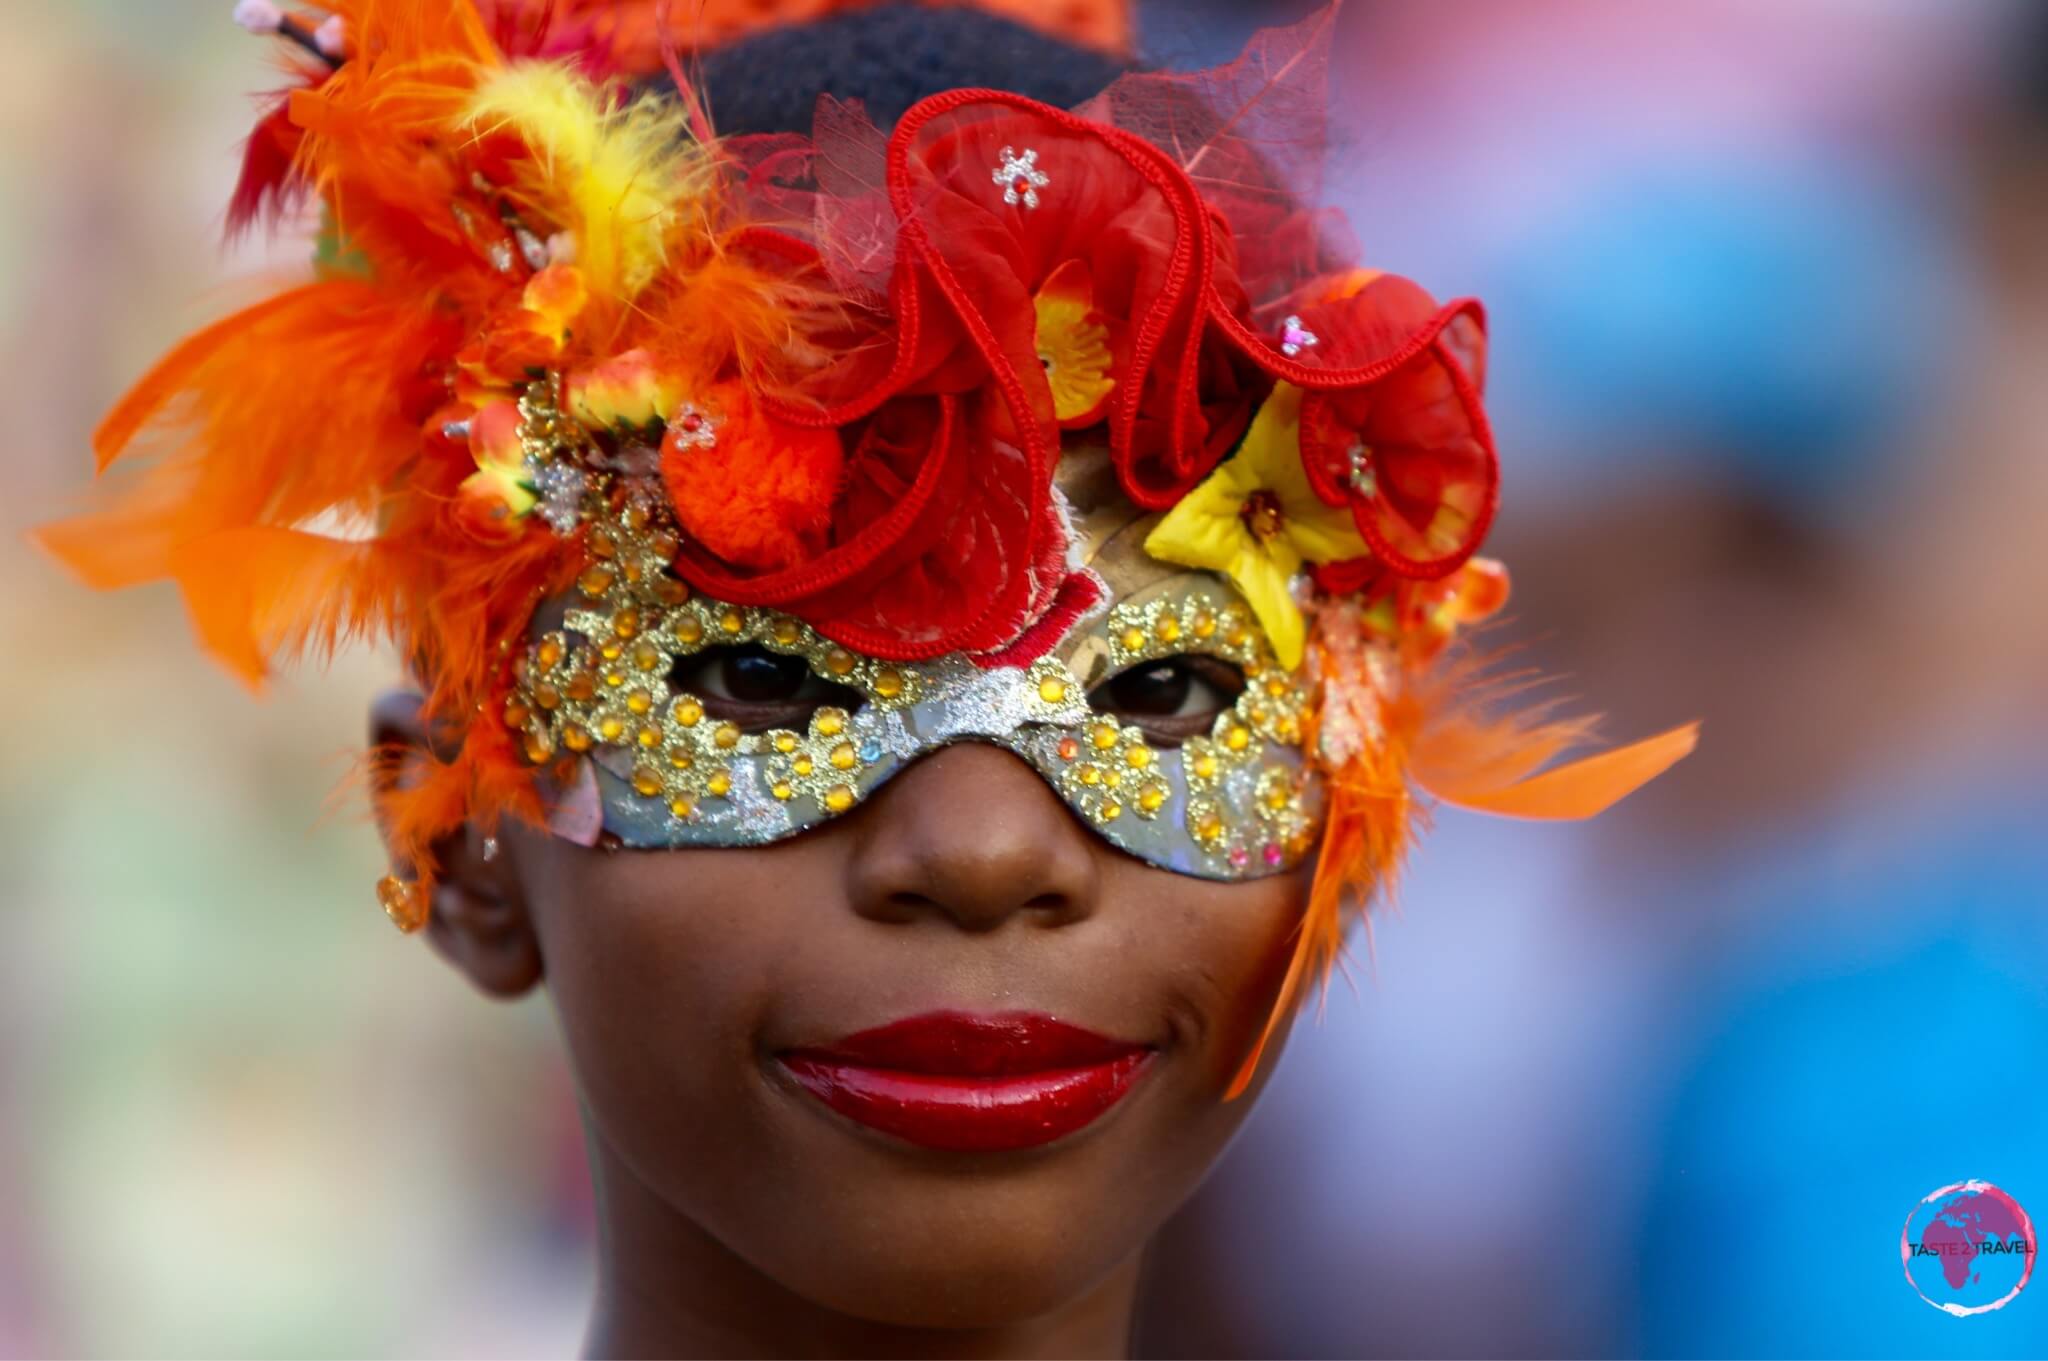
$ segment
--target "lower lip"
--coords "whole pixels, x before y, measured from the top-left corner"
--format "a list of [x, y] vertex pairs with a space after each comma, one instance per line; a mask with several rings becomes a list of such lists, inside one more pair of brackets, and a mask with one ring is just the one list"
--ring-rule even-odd
[[924, 1148], [958, 1152], [1002, 1152], [1042, 1146], [1091, 1125], [1127, 1094], [1152, 1054], [1142, 1049], [1096, 1064], [1041, 1072], [985, 1077], [909, 1072], [865, 1066], [819, 1056], [786, 1054], [780, 1062], [809, 1093], [842, 1116]]

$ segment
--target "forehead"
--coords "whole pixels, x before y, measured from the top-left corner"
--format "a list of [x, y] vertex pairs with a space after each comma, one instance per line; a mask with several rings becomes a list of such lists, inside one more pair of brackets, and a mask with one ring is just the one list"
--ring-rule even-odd
[[[1145, 551], [1143, 544], [1162, 516], [1136, 508], [1124, 496], [1106, 446], [1093, 445], [1064, 450], [1053, 483], [1068, 512], [1071, 531], [1070, 565], [1091, 570], [1104, 586], [1106, 602], [1112, 605], [1139, 604], [1171, 595], [1186, 597], [1207, 590], [1230, 603], [1239, 601], [1234, 588], [1214, 574], [1163, 561]], [[1078, 628], [1062, 645], [1068, 651], [1080, 645], [1087, 630]], [[1256, 620], [1250, 620], [1250, 629], [1258, 631]], [[1083, 675], [1092, 683], [1101, 677]]]

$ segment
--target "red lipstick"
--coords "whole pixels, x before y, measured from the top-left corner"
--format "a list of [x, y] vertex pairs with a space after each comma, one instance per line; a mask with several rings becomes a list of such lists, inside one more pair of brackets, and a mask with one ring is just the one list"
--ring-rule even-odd
[[828, 1048], [791, 1050], [777, 1058], [809, 1093], [843, 1116], [920, 1146], [947, 1151], [990, 1152], [1016, 1150], [1049, 1143], [1092, 1123], [1126, 1094], [1153, 1051], [1148, 1046], [1115, 1040], [1040, 1014], [934, 1012], [845, 1037]]

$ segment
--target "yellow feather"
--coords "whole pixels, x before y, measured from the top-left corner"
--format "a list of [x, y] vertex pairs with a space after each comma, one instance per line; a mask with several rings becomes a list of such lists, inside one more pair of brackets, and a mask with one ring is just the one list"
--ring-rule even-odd
[[574, 234], [577, 264], [594, 294], [628, 301], [655, 278], [668, 254], [672, 232], [693, 225], [688, 206], [714, 183], [712, 154], [690, 136], [687, 114], [679, 102], [651, 96], [615, 108], [608, 93], [560, 64], [521, 61], [487, 77], [470, 102], [464, 123], [479, 137], [509, 131], [526, 143], [534, 158], [519, 191], [541, 215]]

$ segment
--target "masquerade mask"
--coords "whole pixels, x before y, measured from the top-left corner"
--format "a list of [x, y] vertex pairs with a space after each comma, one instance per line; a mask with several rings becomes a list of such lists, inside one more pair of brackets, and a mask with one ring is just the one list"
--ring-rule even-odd
[[[695, 597], [672, 604], [618, 572], [600, 572], [585, 582], [597, 595], [540, 612], [558, 622], [529, 649], [505, 720], [522, 732], [530, 759], [543, 764], [562, 750], [594, 758], [578, 768], [568, 823], [607, 830], [629, 847], [756, 845], [781, 840], [849, 810], [908, 763], [954, 741], [989, 741], [1029, 761], [1084, 823], [1117, 847], [1159, 867], [1212, 879], [1249, 878], [1294, 868], [1306, 854], [1318, 825], [1322, 793], [1303, 752], [1307, 698], [1298, 676], [1281, 670], [1245, 604], [1214, 578], [1120, 561], [1115, 543], [1104, 565], [1120, 580], [1150, 580], [1111, 608], [1080, 618], [1046, 655], [1027, 666], [984, 666], [957, 655], [927, 663], [883, 662], [834, 644], [792, 616]], [[650, 536], [618, 516], [607, 533], [629, 555]], [[1090, 695], [1113, 686], [1132, 693], [1124, 709], [1091, 706]]]
[[1275, 874], [1316, 856], [1314, 881], [1275, 1018], [1337, 959], [1345, 918], [1387, 887], [1421, 796], [1524, 817], [1593, 814], [1690, 751], [1691, 728], [1545, 770], [1589, 725], [1489, 706], [1475, 667], [1438, 660], [1455, 633], [1505, 601], [1505, 572], [1476, 556], [1498, 496], [1480, 308], [1350, 263], [1345, 241], [1299, 191], [1318, 182], [1331, 11], [1259, 37], [1239, 64], [1202, 74], [1131, 74], [1076, 113], [994, 90], [956, 90], [918, 103], [887, 134], [828, 99], [813, 136], [718, 139], [690, 94], [640, 95], [662, 51], [651, 4], [498, 0], [489, 25], [469, 0], [331, 0], [317, 34], [282, 16], [269, 26], [314, 54], [253, 135], [230, 230], [319, 196], [325, 227], [311, 278], [182, 342], [111, 412], [94, 438], [102, 468], [146, 444], [157, 456], [112, 509], [46, 527], [42, 541], [98, 587], [176, 579], [208, 648], [254, 684], [274, 659], [367, 633], [396, 643], [426, 690], [426, 716], [461, 736], [453, 759], [378, 766], [377, 808], [402, 870], [378, 886], [392, 920], [415, 931], [431, 914], [439, 844], [504, 817], [639, 848], [763, 845], [845, 813], [907, 764], [949, 742], [990, 742], [1029, 762], [1088, 827], [1152, 866], [1217, 880]]

